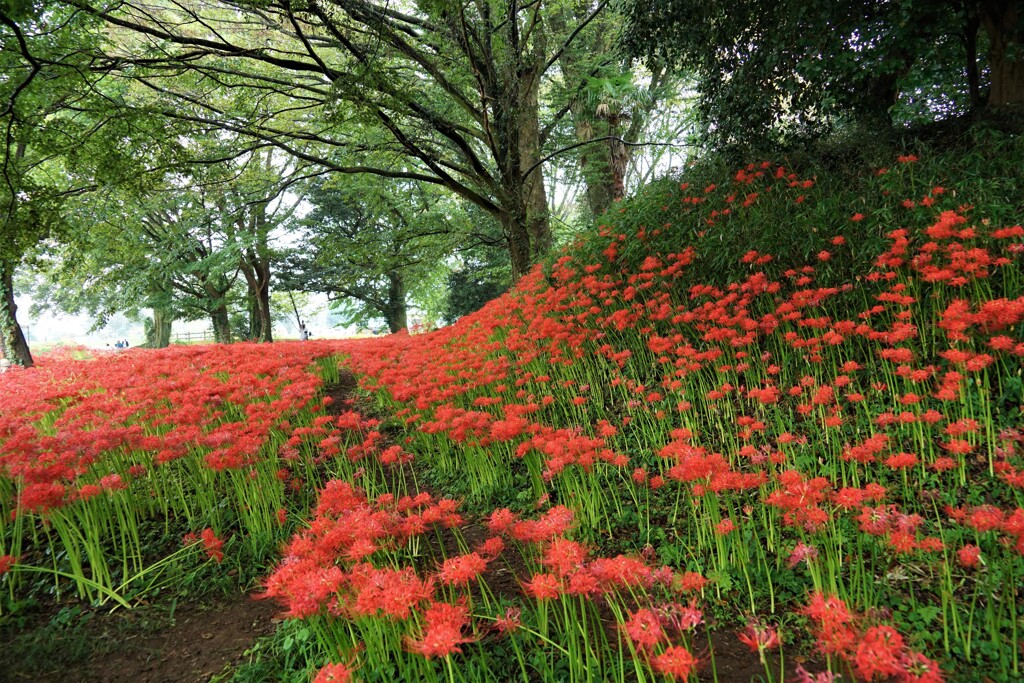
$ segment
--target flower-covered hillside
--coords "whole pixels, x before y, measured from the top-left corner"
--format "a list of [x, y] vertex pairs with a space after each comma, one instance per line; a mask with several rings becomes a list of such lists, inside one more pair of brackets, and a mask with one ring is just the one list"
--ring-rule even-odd
[[[649, 677], [651, 671], [685, 679], [691, 667], [667, 659], [704, 652], [678, 624], [690, 576], [702, 576], [702, 598], [727, 609], [720, 621], [783, 629], [785, 642], [812, 635], [830, 667], [861, 679], [940, 680], [976, 680], [979, 671], [1002, 681], [1020, 676], [1021, 579], [1024, 568], [1024, 434], [1021, 409], [1024, 230], [1020, 208], [978, 205], [951, 172], [907, 154], [861, 180], [856, 204], [837, 210], [814, 180], [771, 162], [748, 165], [717, 184], [682, 183], [658, 196], [664, 220], [638, 222], [633, 208], [655, 214], [650, 198], [624, 207], [622, 218], [519, 283], [518, 289], [451, 328], [420, 336], [397, 336], [350, 347], [348, 363], [405, 429], [405, 451], [476, 507], [492, 507], [490, 527], [506, 552], [522, 554], [533, 571], [523, 584], [531, 627], [551, 642], [543, 672], [555, 671], [559, 652], [586, 652], [605, 678]], [[319, 608], [360, 622], [361, 577], [377, 555], [324, 554], [320, 545], [313, 557], [299, 551], [287, 558], [337, 573]], [[725, 273], [708, 270], [735, 232], [764, 229], [786, 214], [808, 235], [789, 254], [746, 250]], [[650, 562], [652, 576], [625, 590], [591, 567], [623, 554]], [[489, 621], [465, 615], [448, 624], [452, 652], [462, 639], [486, 637]], [[517, 534], [511, 524], [546, 520], [556, 511], [573, 519], [545, 535]], [[471, 599], [441, 590], [446, 569], [441, 567], [436, 592], [416, 596], [431, 634], [430, 604]], [[611, 617], [620, 624], [594, 643], [585, 624]], [[478, 551], [477, 577], [494, 555]], [[357, 647], [359, 636], [332, 646]]]
[[[896, 157], [870, 171], [798, 172], [779, 162], [757, 162], [738, 169], [698, 168], [622, 204], [587, 237], [475, 314], [437, 332], [370, 339], [129, 352], [93, 361], [51, 363], [5, 377], [0, 426], [1, 575], [13, 596], [29, 573], [46, 570], [46, 545], [55, 549], [54, 574], [87, 598], [124, 600], [152, 569], [135, 534], [150, 519], [189, 528], [187, 552], [221, 561], [281, 551], [263, 586], [315, 644], [319, 680], [581, 681], [728, 680], [727, 654], [738, 643], [767, 679], [897, 681], [1020, 680], [1024, 551], [1024, 431], [1022, 427], [1024, 180], [996, 162], [949, 155]], [[331, 401], [339, 377], [336, 358], [359, 378], [360, 397]]]

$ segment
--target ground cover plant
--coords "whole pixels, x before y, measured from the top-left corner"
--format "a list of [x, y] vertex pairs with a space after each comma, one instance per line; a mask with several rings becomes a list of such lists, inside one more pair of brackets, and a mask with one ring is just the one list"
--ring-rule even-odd
[[[179, 552], [227, 562], [236, 551], [271, 562], [262, 585], [306, 644], [302, 674], [320, 681], [694, 680], [714, 676], [721, 634], [748, 646], [769, 680], [1020, 681], [1024, 546], [1024, 430], [1022, 426], [1024, 182], [999, 159], [1020, 159], [1020, 142], [1010, 139], [998, 155], [904, 151], [872, 166], [826, 171], [768, 159], [729, 169], [707, 163], [612, 210], [593, 234], [522, 279], [513, 291], [450, 327], [432, 333], [347, 341], [136, 351], [91, 361], [52, 361], [3, 379], [1, 556], [6, 605], [15, 602], [27, 576], [46, 571], [57, 588], [110, 604], [123, 601], [178, 557], [146, 558], [132, 534], [141, 519], [182, 520], [192, 534]], [[360, 400], [333, 404], [322, 392], [338, 378], [338, 362], [358, 377]]]

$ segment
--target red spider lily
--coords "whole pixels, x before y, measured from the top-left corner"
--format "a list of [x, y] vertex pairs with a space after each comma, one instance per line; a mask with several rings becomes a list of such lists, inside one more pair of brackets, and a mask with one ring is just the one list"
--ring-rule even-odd
[[434, 590], [433, 581], [420, 579], [411, 568], [397, 569], [377, 569], [364, 563], [354, 567], [348, 579], [355, 596], [349, 607], [355, 615], [375, 615], [379, 613], [398, 619], [407, 619], [420, 604], [432, 598]]
[[305, 618], [321, 612], [329, 603], [329, 599], [337, 595], [346, 578], [341, 569], [335, 566], [325, 567], [318, 566], [312, 559], [300, 559], [283, 564], [265, 581], [266, 597], [272, 597], [284, 602], [289, 606], [286, 615], [292, 618]]
[[716, 535], [722, 536], [727, 535], [732, 532], [735, 528], [735, 523], [730, 519], [726, 519], [716, 525], [715, 530]]
[[662, 642], [666, 637], [659, 615], [651, 609], [643, 608], [632, 613], [625, 623], [620, 624], [620, 628], [627, 635], [639, 651], [650, 651], [656, 645]]
[[542, 563], [553, 570], [556, 575], [563, 578], [581, 568], [586, 560], [588, 552], [580, 543], [559, 537], [552, 540], [545, 545], [542, 559]]
[[473, 552], [466, 555], [462, 555], [445, 560], [437, 575], [439, 580], [446, 585], [460, 586], [465, 585], [479, 577], [487, 568], [487, 561], [477, 553]]
[[901, 660], [902, 671], [897, 675], [902, 683], [940, 683], [944, 680], [940, 666], [934, 661], [917, 652], [910, 651], [904, 654]]
[[765, 503], [784, 510], [783, 519], [786, 524], [803, 526], [812, 530], [818, 528], [828, 521], [829, 515], [817, 504], [826, 500], [826, 490], [830, 485], [827, 479], [820, 476], [807, 481], [799, 472], [788, 470], [778, 475], [778, 481], [782, 488], [773, 492], [766, 498]]
[[495, 628], [501, 633], [513, 633], [521, 627], [521, 608], [508, 607], [505, 614], [495, 619]]
[[818, 635], [818, 647], [826, 654], [835, 654], [846, 656], [852, 653], [857, 643], [857, 634], [853, 627], [853, 616], [843, 601], [833, 596], [826, 596], [819, 592], [811, 593], [809, 604], [801, 610], [815, 624]]
[[478, 552], [485, 561], [489, 562], [496, 558], [501, 554], [505, 547], [505, 541], [500, 537], [492, 537], [485, 540], [480, 546]]
[[807, 545], [802, 542], [798, 542], [796, 546], [788, 558], [787, 563], [790, 568], [796, 567], [799, 563], [818, 558], [818, 550], [812, 546]]
[[542, 574], [535, 574], [530, 581], [523, 584], [524, 590], [530, 595], [536, 599], [541, 600], [554, 599], [558, 598], [563, 594], [565, 590], [558, 577], [552, 574]]
[[420, 639], [406, 638], [406, 644], [409, 650], [428, 658], [448, 655], [462, 651], [459, 645], [475, 640], [472, 638], [463, 636], [463, 631], [469, 623], [469, 612], [465, 606], [446, 603], [431, 603], [424, 615], [425, 625]]
[[859, 676], [868, 681], [878, 678], [885, 679], [899, 674], [903, 672], [902, 660], [904, 655], [904, 644], [902, 636], [890, 626], [872, 626], [863, 633], [857, 646], [853, 659], [854, 666]]
[[684, 592], [699, 591], [703, 589], [708, 584], [708, 579], [695, 572], [686, 572], [678, 577], [679, 589]]
[[217, 537], [213, 529], [208, 528], [201, 531], [201, 537], [206, 551], [209, 557], [218, 563], [222, 562], [224, 555], [222, 549], [225, 541]]
[[683, 605], [676, 603], [672, 603], [659, 606], [658, 612], [663, 622], [678, 632], [692, 631], [703, 622], [703, 612], [699, 609], [692, 602], [688, 605]]
[[338, 663], [333, 663], [325, 666], [319, 670], [312, 683], [351, 683], [353, 672], [349, 665]]
[[679, 646], [669, 646], [664, 652], [654, 657], [652, 661], [654, 670], [666, 676], [672, 680], [681, 681], [686, 681], [696, 669], [698, 662], [697, 658], [686, 648]]
[[797, 665], [795, 672], [796, 676], [793, 683], [834, 683], [841, 678], [840, 674], [829, 672], [820, 672], [813, 674], [809, 672], [801, 665]]
[[505, 533], [511, 530], [516, 521], [516, 517], [508, 508], [501, 508], [493, 511], [488, 522], [488, 527], [492, 533], [501, 534]]
[[763, 664], [765, 660], [765, 651], [774, 649], [780, 646], [782, 642], [777, 629], [773, 627], [756, 624], [748, 624], [745, 630], [737, 635], [737, 639], [748, 647], [753, 652], [757, 652]]
[[539, 542], [561, 536], [569, 529], [575, 514], [569, 509], [563, 506], [555, 506], [539, 519], [518, 521], [513, 524], [511, 530], [513, 537], [522, 542]]

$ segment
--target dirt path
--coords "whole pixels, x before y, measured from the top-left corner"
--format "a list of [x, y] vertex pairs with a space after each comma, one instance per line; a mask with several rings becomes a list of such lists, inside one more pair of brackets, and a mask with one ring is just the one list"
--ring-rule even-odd
[[77, 681], [96, 683], [176, 683], [208, 681], [213, 675], [224, 671], [229, 664], [238, 662], [259, 637], [272, 634], [277, 626], [275, 618], [280, 611], [276, 605], [243, 594], [214, 599], [201, 606], [181, 605], [173, 612], [156, 617], [146, 616], [144, 611], [118, 612], [93, 618], [86, 629], [79, 630], [75, 637], [92, 640], [92, 654], [80, 655], [75, 662], [61, 661], [58, 652], [49, 669], [36, 658], [0, 662], [0, 681], [13, 683], [24, 681], [43, 683]]
[[272, 634], [277, 627], [273, 617], [281, 611], [275, 604], [254, 599], [248, 595], [236, 595], [203, 608], [187, 607], [176, 611], [173, 626], [163, 631], [134, 639], [126, 639], [117, 651], [98, 661], [92, 661], [85, 667], [89, 674], [87, 679], [99, 683], [165, 683], [209, 680], [211, 676], [224, 670], [227, 665], [237, 661], [258, 637]]

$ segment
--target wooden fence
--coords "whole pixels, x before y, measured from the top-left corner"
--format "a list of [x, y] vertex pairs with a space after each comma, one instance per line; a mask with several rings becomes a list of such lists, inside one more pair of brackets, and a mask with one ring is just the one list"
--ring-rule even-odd
[[212, 330], [205, 330], [201, 332], [188, 332], [175, 334], [172, 341], [177, 342], [183, 342], [212, 341], [214, 337]]

